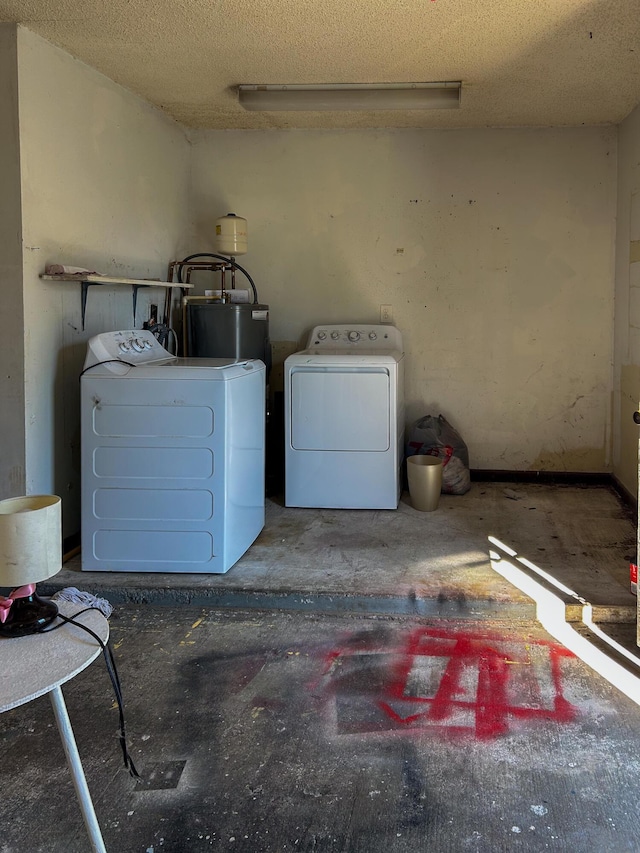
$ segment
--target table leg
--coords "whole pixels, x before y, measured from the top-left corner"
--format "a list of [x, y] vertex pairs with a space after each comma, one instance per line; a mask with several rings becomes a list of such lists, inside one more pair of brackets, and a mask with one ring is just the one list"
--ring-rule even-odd
[[61, 689], [58, 685], [50, 692], [51, 702], [65, 753], [84, 820], [91, 842], [92, 853], [106, 853], [101, 831], [96, 817], [77, 747]]

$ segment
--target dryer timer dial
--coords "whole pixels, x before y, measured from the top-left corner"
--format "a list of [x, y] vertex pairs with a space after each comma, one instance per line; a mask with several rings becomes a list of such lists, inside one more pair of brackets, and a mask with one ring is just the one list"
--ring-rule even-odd
[[360, 340], [360, 333], [356, 331], [349, 331], [348, 336], [348, 340], [351, 342], [356, 342]]

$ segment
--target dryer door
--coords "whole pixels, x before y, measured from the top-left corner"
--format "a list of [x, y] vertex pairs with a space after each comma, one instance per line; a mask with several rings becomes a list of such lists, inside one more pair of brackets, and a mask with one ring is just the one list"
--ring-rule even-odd
[[313, 451], [388, 451], [390, 444], [390, 372], [383, 367], [336, 367], [310, 367], [292, 368], [290, 380], [291, 418], [291, 443], [294, 450]]

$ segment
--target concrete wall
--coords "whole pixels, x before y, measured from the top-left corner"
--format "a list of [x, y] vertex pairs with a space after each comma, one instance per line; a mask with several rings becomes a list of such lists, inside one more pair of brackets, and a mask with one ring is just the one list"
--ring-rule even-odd
[[[39, 277], [48, 261], [92, 267], [110, 275], [165, 278], [167, 262], [193, 252], [213, 250], [214, 219], [230, 210], [249, 218], [249, 253], [240, 259], [255, 279], [261, 299], [271, 305], [271, 339], [299, 345], [310, 327], [317, 322], [378, 321], [382, 304], [389, 304], [406, 343], [408, 422], [427, 412], [446, 414], [467, 440], [474, 468], [611, 471], [613, 320], [617, 129], [597, 128], [532, 130], [204, 132], [186, 138], [182, 129], [136, 97], [25, 29], [0, 28], [0, 102], [4, 106], [0, 168], [5, 194], [0, 204], [1, 282], [7, 319], [0, 357], [12, 370], [2, 377], [4, 399], [15, 401], [0, 454], [3, 493], [55, 491], [64, 498], [65, 536], [79, 530], [79, 374], [90, 334], [133, 325], [130, 289], [101, 286], [90, 289], [86, 329], [80, 327], [80, 285], [43, 282]], [[634, 333], [617, 314], [616, 472], [629, 487], [636, 434], [626, 428], [620, 409], [637, 405], [633, 358], [628, 355]], [[632, 152], [640, 131], [636, 113], [622, 127], [621, 181], [629, 196], [638, 189]], [[162, 303], [162, 290], [140, 295], [136, 326], [141, 327], [151, 301]], [[618, 302], [623, 284], [618, 261]]]
[[637, 107], [619, 127], [618, 205], [616, 255], [615, 370], [614, 422], [614, 474], [630, 493], [638, 496], [638, 445], [639, 429], [633, 421], [633, 413], [640, 407], [640, 111]]
[[240, 261], [251, 274], [271, 312], [271, 336], [274, 341], [302, 340], [309, 327], [318, 322], [379, 321], [381, 304], [392, 305], [394, 324], [403, 332], [406, 354], [406, 394], [408, 422], [423, 414], [443, 412], [459, 430], [469, 446], [472, 468], [593, 472], [610, 470], [616, 151], [616, 128], [550, 130], [199, 132], [193, 134], [192, 193], [196, 226], [190, 251], [213, 251], [214, 219], [230, 211], [248, 218], [249, 252]]
[[[80, 284], [42, 281], [39, 277], [49, 262], [92, 268], [119, 277], [166, 279], [168, 262], [180, 254], [180, 241], [189, 226], [188, 186], [189, 146], [182, 128], [143, 101], [22, 27], [18, 32], [19, 113], [22, 191], [25, 415], [25, 486], [28, 493], [55, 492], [63, 498], [64, 534], [79, 531], [80, 472], [79, 379], [89, 336], [101, 331], [133, 327], [131, 288], [96, 286], [89, 289], [86, 329], [82, 331]], [[141, 327], [151, 300], [162, 305], [164, 288], [140, 292], [135, 327]]]
[[24, 356], [22, 282], [20, 167], [18, 116], [18, 90], [16, 26], [8, 24], [0, 24], [0, 138], [0, 267], [0, 316], [2, 323], [2, 335], [0, 339], [0, 354], [2, 365], [0, 378], [0, 499], [24, 493], [25, 483], [24, 448]]

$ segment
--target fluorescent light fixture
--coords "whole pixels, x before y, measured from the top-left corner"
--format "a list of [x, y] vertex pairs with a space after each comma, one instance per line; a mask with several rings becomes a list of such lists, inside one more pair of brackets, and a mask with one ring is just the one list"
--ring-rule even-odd
[[284, 85], [268, 84], [242, 84], [238, 86], [239, 103], [246, 109], [254, 111], [329, 110], [399, 110], [452, 109], [460, 107], [461, 82], [427, 82], [423, 83], [330, 84], [288, 84]]

